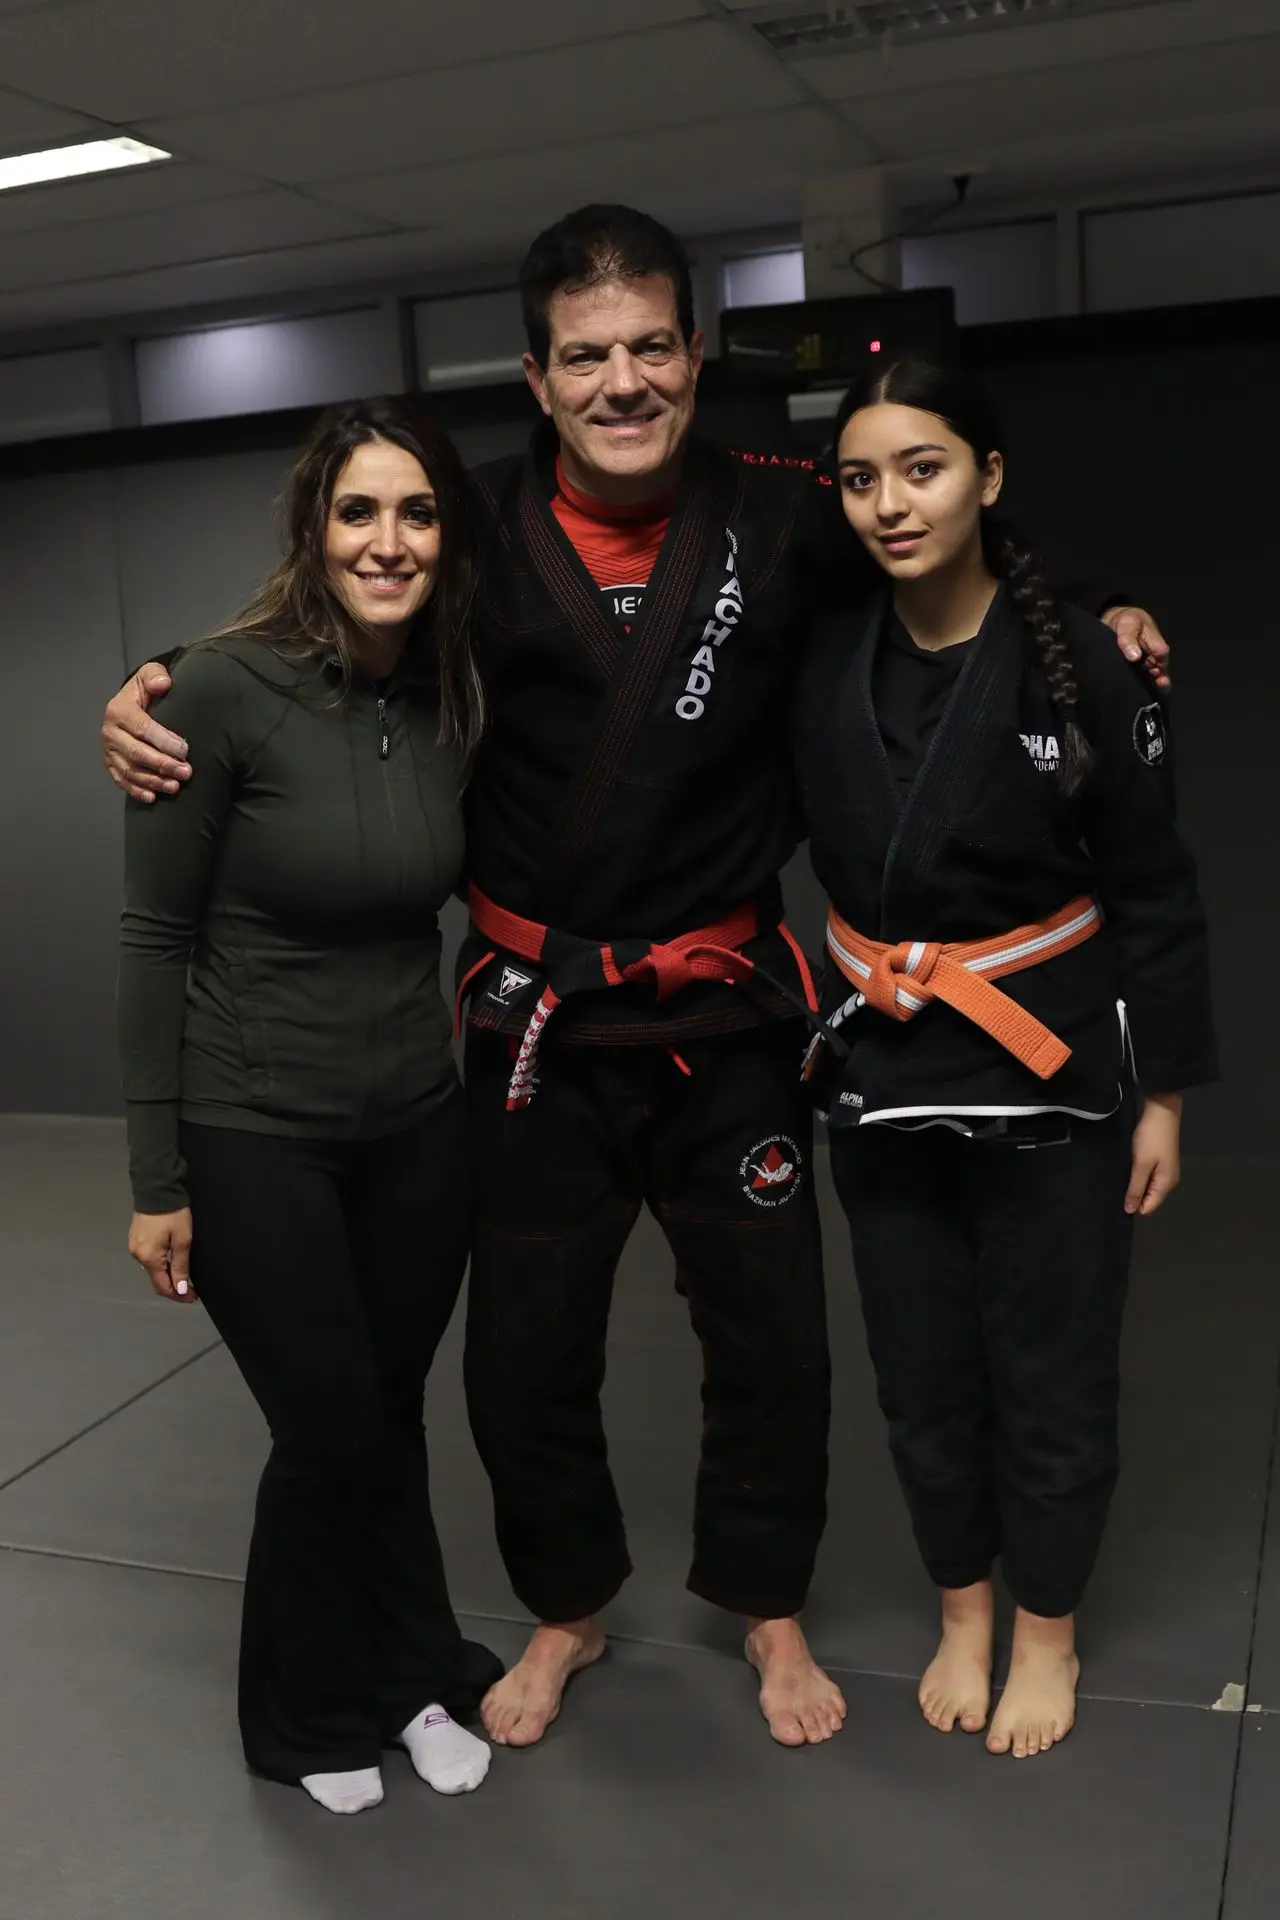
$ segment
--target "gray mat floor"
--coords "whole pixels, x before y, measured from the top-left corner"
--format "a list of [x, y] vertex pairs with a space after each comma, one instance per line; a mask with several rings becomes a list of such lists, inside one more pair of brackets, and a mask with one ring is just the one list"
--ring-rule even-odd
[[[1046, 1920], [1261, 1920], [1280, 1911], [1280, 1520], [1266, 1521], [1275, 1466], [1280, 1304], [1268, 1218], [1276, 1167], [1200, 1161], [1167, 1214], [1143, 1231], [1128, 1332], [1125, 1479], [1084, 1625], [1084, 1700], [1078, 1732], [1051, 1758], [1020, 1767], [925, 1729], [913, 1705], [915, 1678], [932, 1648], [934, 1599], [918, 1569], [882, 1444], [837, 1208], [825, 1195], [837, 1387], [831, 1521], [809, 1618], [812, 1639], [844, 1684], [852, 1709], [845, 1733], [822, 1750], [787, 1754], [767, 1740], [732, 1624], [683, 1591], [698, 1407], [696, 1353], [659, 1236], [645, 1224], [629, 1249], [617, 1298], [606, 1411], [638, 1572], [611, 1610], [612, 1658], [575, 1686], [566, 1714], [539, 1751], [499, 1754], [481, 1794], [440, 1801], [393, 1761], [384, 1807], [353, 1822], [325, 1817], [301, 1795], [245, 1776], [234, 1727], [234, 1660], [241, 1570], [265, 1432], [204, 1315], [156, 1303], [122, 1249], [127, 1207], [120, 1129], [110, 1122], [1, 1119], [0, 1135], [0, 1912], [3, 1920], [339, 1920], [449, 1913], [450, 1920], [639, 1920], [855, 1913], [870, 1920], [967, 1920], [1015, 1904]], [[465, 1430], [456, 1325], [443, 1348], [427, 1399], [436, 1506], [456, 1600], [468, 1630], [511, 1657], [522, 1628], [491, 1539], [486, 1488]]]

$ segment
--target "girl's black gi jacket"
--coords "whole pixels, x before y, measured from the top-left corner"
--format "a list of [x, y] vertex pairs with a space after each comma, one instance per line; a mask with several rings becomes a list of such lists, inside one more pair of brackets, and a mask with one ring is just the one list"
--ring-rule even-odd
[[[1205, 928], [1193, 859], [1175, 827], [1168, 742], [1161, 708], [1143, 674], [1123, 662], [1110, 631], [1073, 607], [1062, 609], [1079, 685], [1079, 718], [1097, 760], [1078, 794], [1065, 797], [1055, 777], [1059, 726], [1028, 634], [1002, 587], [969, 654], [911, 791], [904, 801], [890, 771], [873, 709], [872, 665], [889, 609], [888, 594], [820, 618], [801, 678], [795, 727], [796, 761], [816, 873], [839, 914], [863, 936], [891, 942], [981, 940], [1048, 917], [1080, 894], [1093, 894], [1104, 909], [1104, 929], [1075, 950], [994, 983], [1072, 1047], [1072, 1057], [1044, 1083], [971, 1022], [936, 1001], [904, 1024], [863, 1005], [840, 1028], [852, 1050], [831, 1100], [832, 1122], [908, 1121], [934, 1114], [980, 1116], [1061, 1110], [1097, 1117], [1117, 1107], [1130, 1044], [1136, 1077], [1147, 1091], [1174, 1091], [1217, 1076]], [[846, 1004], [855, 991], [828, 959], [827, 1012]]]

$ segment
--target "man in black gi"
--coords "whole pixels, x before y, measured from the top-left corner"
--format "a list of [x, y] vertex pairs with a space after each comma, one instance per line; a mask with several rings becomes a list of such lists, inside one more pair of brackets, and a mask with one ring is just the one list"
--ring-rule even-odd
[[[798, 1081], [807, 969], [782, 927], [779, 872], [799, 837], [788, 762], [787, 702], [822, 581], [865, 565], [833, 497], [806, 472], [746, 465], [691, 431], [701, 353], [685, 253], [669, 231], [629, 208], [587, 207], [536, 239], [522, 270], [529, 382], [546, 417], [524, 457], [482, 468], [475, 478], [489, 527], [478, 611], [490, 726], [467, 799], [472, 928], [462, 959], [469, 995], [466, 1071], [479, 1189], [465, 1373], [473, 1431], [493, 1488], [498, 1539], [516, 1594], [542, 1624], [483, 1708], [495, 1741], [532, 1745], [557, 1715], [567, 1679], [605, 1649], [599, 1614], [630, 1573], [622, 1516], [608, 1468], [599, 1401], [613, 1272], [641, 1205], [653, 1210], [670, 1244], [704, 1358], [704, 1425], [689, 1588], [747, 1619], [746, 1655], [760, 1675], [760, 1704], [774, 1738], [793, 1747], [830, 1738], [845, 1718], [842, 1694], [812, 1659], [799, 1624], [825, 1519], [829, 1373], [809, 1106]], [[177, 791], [183, 745], [144, 716], [165, 675], [148, 665], [112, 701], [104, 734], [112, 777], [133, 792]], [[1163, 659], [1163, 642], [1130, 611], [1120, 641]]]

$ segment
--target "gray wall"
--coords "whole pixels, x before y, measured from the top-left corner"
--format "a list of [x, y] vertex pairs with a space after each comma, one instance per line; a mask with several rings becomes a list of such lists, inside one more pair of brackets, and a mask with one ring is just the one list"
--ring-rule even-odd
[[45, 478], [0, 487], [0, 551], [4, 583], [3, 653], [7, 739], [0, 760], [0, 1010], [0, 1108], [23, 1111], [108, 1111], [116, 1101], [112, 1039], [113, 943], [119, 891], [119, 804], [94, 763], [93, 741], [104, 690], [121, 679], [123, 655], [110, 478], [97, 474]]
[[123, 679], [127, 665], [197, 634], [228, 611], [271, 553], [269, 503], [287, 460], [276, 454], [0, 483], [0, 557], [5, 585], [2, 649], [9, 737], [0, 759], [0, 808], [8, 829], [0, 840], [0, 886], [4, 931], [0, 941], [0, 1001], [5, 1041], [0, 1051], [0, 1110], [108, 1113], [118, 1105], [113, 1027], [114, 941], [119, 902], [122, 800], [100, 769], [96, 739], [104, 698]]
[[[1227, 974], [1231, 954], [1262, 951], [1280, 934], [1280, 895], [1271, 843], [1272, 720], [1280, 691], [1280, 654], [1273, 637], [1269, 556], [1280, 514], [1280, 483], [1265, 454], [1280, 426], [1280, 347], [1198, 348], [1005, 369], [992, 377], [1011, 424], [1012, 501], [1063, 576], [1086, 572], [1126, 587], [1157, 610], [1177, 648], [1176, 718], [1185, 826], [1200, 856], [1215, 937], [1227, 1082], [1194, 1102], [1189, 1141], [1204, 1150], [1258, 1155], [1280, 1152], [1280, 1008], [1264, 991], [1241, 992]], [[111, 1016], [121, 801], [98, 768], [96, 735], [103, 698], [130, 665], [211, 627], [233, 608], [274, 554], [271, 506], [290, 456], [258, 453], [0, 485], [0, 548], [8, 614], [0, 640], [6, 672], [6, 744], [0, 756], [0, 807], [10, 827], [0, 844], [0, 991], [5, 1043], [0, 1050], [0, 1110], [110, 1112], [118, 1105]], [[814, 948], [822, 919], [816, 886], [802, 859], [787, 878], [796, 931]], [[519, 430], [495, 426], [459, 436], [469, 460], [493, 457], [520, 440]], [[725, 403], [707, 410], [728, 439], [745, 444]]]

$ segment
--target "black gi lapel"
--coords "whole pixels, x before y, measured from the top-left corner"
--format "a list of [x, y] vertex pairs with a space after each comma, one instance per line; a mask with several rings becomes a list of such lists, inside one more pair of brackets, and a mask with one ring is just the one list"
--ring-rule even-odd
[[541, 470], [550, 444], [545, 433], [536, 434], [526, 455], [519, 493], [520, 529], [534, 570], [544, 585], [564, 620], [607, 680], [613, 679], [623, 656], [623, 639], [601, 608], [601, 596], [555, 518]]
[[839, 737], [850, 770], [859, 786], [863, 787], [881, 823], [885, 844], [892, 842], [903, 808], [903, 797], [889, 763], [874, 710], [874, 670], [877, 653], [891, 610], [891, 593], [887, 587], [873, 595], [867, 607], [855, 616], [854, 650], [841, 703]]
[[907, 889], [928, 871], [942, 846], [951, 823], [981, 782], [999, 733], [995, 723], [1002, 707], [1008, 708], [1012, 725], [1026, 644], [1025, 630], [1001, 585], [965, 663], [905, 803], [886, 859], [882, 905], [882, 937], [888, 937], [895, 886]]
[[[672, 650], [681, 638], [690, 603], [705, 571], [716, 557], [715, 542], [734, 509], [726, 489], [717, 484], [716, 464], [694, 443], [690, 446], [672, 520], [646, 593], [643, 607], [626, 651], [615, 634], [610, 695], [591, 751], [553, 835], [553, 852], [538, 885], [539, 910], [550, 925], [563, 916], [596, 828], [656, 694]], [[578, 607], [590, 599], [593, 621], [607, 626], [594, 588], [588, 589], [586, 572], [571, 551], [563, 556], [575, 586], [571, 596], [560, 566], [543, 573], [544, 582], [569, 622], [587, 643], [587, 629], [578, 629]], [[540, 506], [562, 546], [568, 546], [544, 496]], [[522, 493], [522, 516], [528, 479]]]

